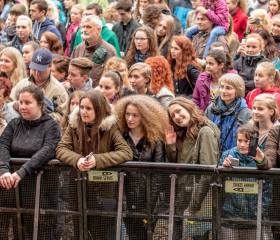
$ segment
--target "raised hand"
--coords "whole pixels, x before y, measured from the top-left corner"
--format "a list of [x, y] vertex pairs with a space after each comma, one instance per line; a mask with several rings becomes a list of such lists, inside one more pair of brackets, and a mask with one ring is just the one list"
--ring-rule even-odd
[[165, 133], [166, 143], [169, 144], [177, 143], [176, 142], [176, 133], [174, 131], [174, 127], [170, 125], [166, 128]]

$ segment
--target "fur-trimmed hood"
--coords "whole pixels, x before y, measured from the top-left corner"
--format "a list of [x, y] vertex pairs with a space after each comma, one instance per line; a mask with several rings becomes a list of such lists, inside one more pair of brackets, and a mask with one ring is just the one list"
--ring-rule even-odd
[[[99, 127], [102, 131], [108, 131], [116, 124], [118, 120], [116, 115], [115, 115], [112, 107], [112, 114], [104, 119], [102, 121]], [[78, 121], [79, 115], [79, 106], [75, 107], [73, 111], [69, 116], [69, 126], [75, 129], [77, 128]]]

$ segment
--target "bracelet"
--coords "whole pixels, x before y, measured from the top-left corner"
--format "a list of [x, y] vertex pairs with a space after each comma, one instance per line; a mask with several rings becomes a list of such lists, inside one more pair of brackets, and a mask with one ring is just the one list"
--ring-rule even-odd
[[258, 161], [257, 160], [255, 161], [259, 164], [263, 163], [264, 159], [264, 157], [262, 160]]
[[202, 61], [201, 64], [202, 67], [206, 66], [205, 65], [205, 61]]

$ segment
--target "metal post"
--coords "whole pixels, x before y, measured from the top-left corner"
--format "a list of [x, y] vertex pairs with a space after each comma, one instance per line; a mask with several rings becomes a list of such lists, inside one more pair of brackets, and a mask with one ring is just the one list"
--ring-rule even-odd
[[257, 214], [257, 229], [256, 240], [261, 240], [261, 235], [262, 225], [261, 220], [262, 222], [262, 204], [263, 188], [263, 180], [259, 180], [257, 181], [258, 183], [258, 197]]
[[146, 173], [146, 186], [147, 190], [146, 192], [147, 210], [147, 238], [148, 240], [152, 240], [153, 235], [152, 230], [152, 225], [151, 208], [151, 175], [150, 173]]
[[18, 232], [19, 240], [21, 240], [23, 239], [22, 222], [21, 220], [20, 205], [20, 199], [19, 188], [19, 184], [18, 184], [15, 190], [16, 201], [17, 215]]
[[38, 226], [40, 210], [39, 207], [40, 201], [40, 197], [41, 181], [41, 177], [43, 173], [43, 171], [41, 171], [37, 174], [36, 187], [36, 193], [35, 204], [34, 221], [34, 227], [33, 236], [33, 240], [37, 240], [38, 238]]
[[172, 174], [171, 177], [171, 183], [170, 204], [169, 221], [168, 238], [168, 240], [172, 240], [173, 238], [173, 234], [174, 218], [174, 208], [175, 192], [176, 175], [177, 174]]
[[87, 182], [86, 180], [87, 172], [82, 172], [82, 176], [83, 178], [82, 183], [82, 187], [83, 203], [83, 219], [84, 223], [83, 221], [84, 227], [84, 239], [87, 240], [88, 240], [88, 225], [87, 216], [88, 218], [87, 209]]
[[121, 236], [122, 218], [122, 209], [123, 195], [124, 177], [125, 173], [124, 172], [120, 172], [119, 175], [120, 176], [119, 181], [119, 187], [118, 202], [118, 206], [117, 221], [117, 225], [116, 240], [121, 240]]
[[[83, 234], [83, 205], [82, 190], [81, 181], [76, 181], [77, 185], [77, 191], [78, 203], [79, 219], [79, 234], [80, 236], [79, 235], [80, 240], [82, 240], [84, 239]], [[81, 172], [79, 171], [77, 171], [77, 179], [80, 179], [81, 177]]]

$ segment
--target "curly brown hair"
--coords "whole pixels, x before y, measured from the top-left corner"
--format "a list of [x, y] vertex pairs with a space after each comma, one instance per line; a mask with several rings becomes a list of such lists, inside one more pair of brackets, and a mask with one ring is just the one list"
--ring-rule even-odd
[[173, 38], [171, 39], [169, 48], [168, 53], [168, 59], [167, 57], [170, 66], [172, 66], [175, 60], [172, 58], [171, 53], [171, 45], [173, 41], [181, 48], [182, 52], [181, 51], [181, 56], [179, 61], [176, 61], [176, 64], [174, 73], [175, 79], [183, 79], [185, 76], [188, 80], [187, 69], [189, 64], [196, 66], [201, 72], [201, 66], [198, 64], [196, 56], [195, 51], [191, 42], [188, 37], [182, 36], [173, 36]]
[[[134, 38], [137, 32], [140, 31], [145, 32], [146, 35], [148, 39], [149, 44], [149, 48], [148, 52], [151, 58], [158, 55], [158, 50], [156, 38], [154, 34], [154, 33], [153, 29], [149, 27], [144, 26], [136, 29], [133, 34], [133, 38]], [[128, 53], [126, 57], [126, 61], [128, 68], [131, 66], [134, 61], [134, 57], [137, 50], [136, 48], [135, 41], [132, 39], [130, 47]]]
[[107, 72], [115, 70], [118, 71], [121, 64], [125, 64], [126, 68], [126, 74], [125, 79], [122, 79], [123, 81], [124, 86], [131, 88], [128, 78], [128, 71], [126, 63], [124, 59], [120, 58], [115, 56], [116, 57], [112, 57], [107, 61], [103, 71], [102, 75], [106, 73]]
[[[168, 115], [170, 123], [174, 128], [174, 131], [177, 132], [177, 143], [183, 142], [184, 138], [187, 137], [190, 142], [194, 143], [196, 140], [198, 136], [199, 131], [206, 121], [208, 121], [208, 118], [204, 116], [203, 111], [196, 106], [194, 102], [182, 96], [181, 96], [174, 98], [170, 103], [168, 107]], [[175, 105], [173, 104], [177, 104], [181, 106], [187, 110], [190, 115], [190, 118], [189, 127], [180, 127], [176, 124], [175, 124], [170, 115], [169, 110], [170, 106]], [[178, 143], [177, 146], [178, 148]]]
[[64, 55], [64, 53], [60, 42], [58, 38], [54, 33], [50, 32], [45, 32], [41, 35], [40, 40], [41, 40], [43, 36], [46, 38], [46, 42], [47, 40], [49, 47], [50, 45], [50, 47], [49, 51], [50, 50], [52, 54], [57, 54]]
[[162, 56], [155, 56], [157, 57], [152, 57], [148, 58], [145, 62], [146, 64], [150, 65], [152, 72], [152, 79], [150, 87], [150, 89], [156, 96], [162, 87], [166, 87], [168, 89], [173, 93], [174, 93], [174, 88], [171, 71], [170, 68], [168, 61]]
[[141, 120], [145, 137], [146, 137], [152, 147], [155, 147], [157, 142], [162, 141], [164, 142], [165, 138], [165, 130], [168, 125], [168, 118], [166, 113], [162, 107], [159, 102], [148, 96], [142, 95], [132, 95], [134, 96], [129, 96], [119, 100], [115, 106], [115, 111], [119, 119], [118, 124], [121, 131], [125, 132], [129, 132], [129, 128], [127, 124], [125, 116], [126, 114], [126, 109], [128, 105], [132, 105], [138, 108], [141, 115]]

